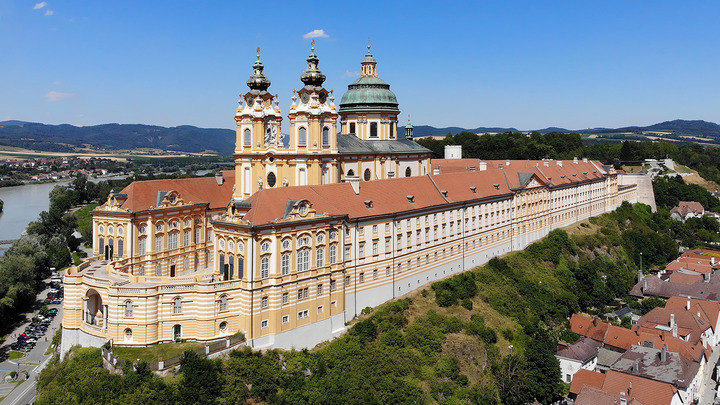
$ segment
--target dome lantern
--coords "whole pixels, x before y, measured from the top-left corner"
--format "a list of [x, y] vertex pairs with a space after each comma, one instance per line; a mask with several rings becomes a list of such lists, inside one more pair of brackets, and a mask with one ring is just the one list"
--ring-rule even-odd
[[269, 87], [271, 83], [269, 79], [265, 76], [264, 72], [264, 66], [260, 59], [260, 46], [257, 49], [257, 59], [253, 65], [253, 73], [248, 80], [247, 84], [251, 91], [266, 92]]
[[301, 76], [301, 81], [305, 84], [305, 88], [315, 90], [321, 89], [326, 77], [323, 72], [319, 68], [319, 60], [315, 52], [315, 41], [314, 38], [311, 42], [311, 53], [307, 59], [307, 68]]

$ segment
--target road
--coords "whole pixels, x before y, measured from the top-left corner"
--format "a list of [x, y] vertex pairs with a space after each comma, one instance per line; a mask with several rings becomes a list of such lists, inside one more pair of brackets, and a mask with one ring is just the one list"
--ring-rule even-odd
[[[29, 378], [13, 388], [14, 384], [0, 383], [0, 397], [5, 396], [0, 405], [22, 405], [34, 403], [36, 393], [36, 379], [42, 370], [52, 358], [52, 354], [46, 356], [45, 353], [52, 343], [52, 338], [61, 325], [62, 315], [62, 304], [48, 306], [51, 308], [57, 308], [58, 312], [50, 324], [44, 336], [39, 339], [36, 345], [25, 357], [14, 360], [7, 360], [0, 363], [0, 382], [4, 382], [5, 377], [12, 371], [20, 372], [27, 371]], [[2, 347], [11, 345], [17, 339], [12, 337], [21, 334], [38, 311], [28, 314], [25, 322], [9, 335]], [[38, 294], [38, 299], [43, 300], [48, 296], [49, 288]]]
[[720, 344], [719, 346], [714, 347], [705, 369], [704, 384], [699, 387], [699, 400], [698, 405], [715, 404], [715, 390], [717, 383], [711, 378], [720, 357]]

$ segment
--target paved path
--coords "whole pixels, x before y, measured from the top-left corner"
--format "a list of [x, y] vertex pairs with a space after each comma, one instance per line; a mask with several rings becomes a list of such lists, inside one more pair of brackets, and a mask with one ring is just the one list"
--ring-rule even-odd
[[[5, 396], [0, 405], [23, 405], [33, 403], [35, 399], [36, 391], [36, 381], [37, 377], [50, 360], [53, 354], [45, 355], [46, 350], [50, 347], [55, 332], [60, 328], [62, 317], [62, 304], [56, 305], [49, 305], [49, 308], [57, 308], [58, 312], [50, 324], [44, 336], [39, 339], [35, 347], [22, 358], [14, 360], [7, 360], [0, 363], [0, 381], [4, 382], [4, 378], [12, 371], [21, 372], [26, 370], [30, 378], [18, 385], [8, 393], [9, 389], [16, 384], [0, 384], [0, 396]], [[6, 341], [2, 346], [8, 346], [16, 340], [17, 335], [22, 333], [32, 318], [39, 311], [35, 311], [27, 315], [27, 321], [23, 323], [14, 331], [9, 335]], [[46, 298], [50, 288], [47, 288], [38, 295], [38, 299], [42, 301]]]
[[704, 371], [704, 384], [700, 387], [698, 404], [702, 405], [713, 404], [715, 403], [715, 391], [717, 384], [711, 377], [715, 369], [720, 358], [720, 344], [713, 349], [713, 350]]

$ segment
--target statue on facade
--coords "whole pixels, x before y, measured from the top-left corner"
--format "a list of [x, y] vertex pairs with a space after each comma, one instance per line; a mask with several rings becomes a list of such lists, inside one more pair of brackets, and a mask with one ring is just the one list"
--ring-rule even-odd
[[264, 141], [266, 146], [274, 144], [276, 140], [277, 136], [277, 127], [274, 125], [268, 125], [268, 127], [266, 128]]

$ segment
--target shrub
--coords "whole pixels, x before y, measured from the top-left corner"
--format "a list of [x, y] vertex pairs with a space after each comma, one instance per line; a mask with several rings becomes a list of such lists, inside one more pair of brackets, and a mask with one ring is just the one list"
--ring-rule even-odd
[[461, 305], [466, 309], [468, 310], [472, 310], [473, 308], [473, 302], [468, 298], [466, 298], [461, 301]]

